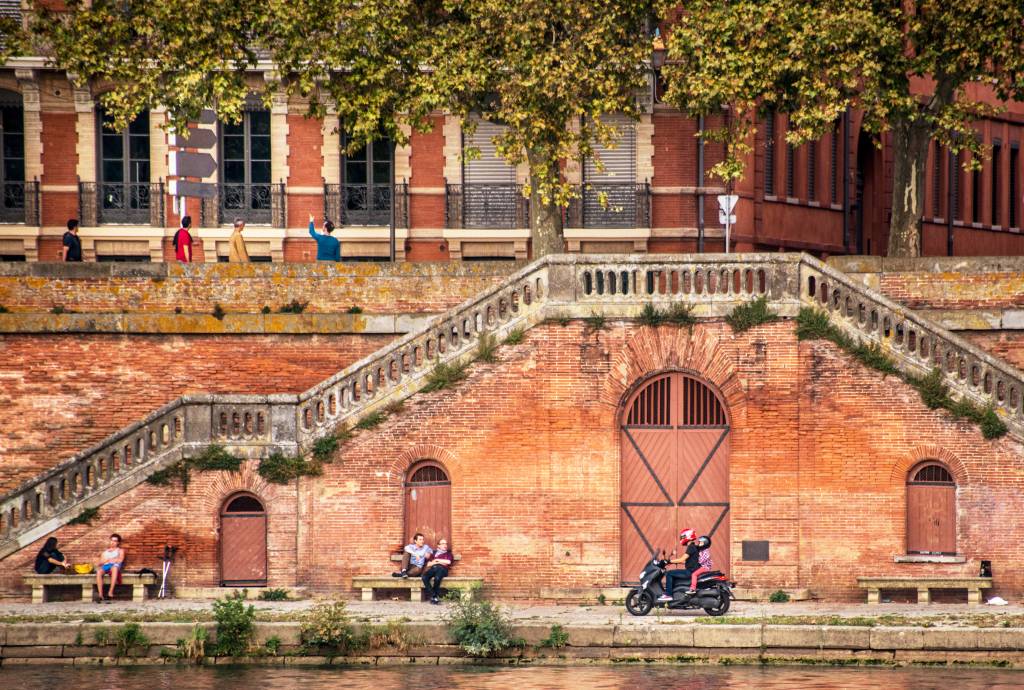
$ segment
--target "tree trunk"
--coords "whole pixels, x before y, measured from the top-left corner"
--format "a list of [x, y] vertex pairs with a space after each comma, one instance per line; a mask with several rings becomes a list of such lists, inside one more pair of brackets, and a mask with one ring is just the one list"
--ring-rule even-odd
[[545, 204], [539, 191], [542, 181], [541, 175], [546, 163], [538, 154], [528, 152], [528, 159], [530, 166], [531, 191], [530, 196], [530, 222], [532, 249], [532, 258], [536, 259], [549, 254], [563, 253], [565, 251], [561, 208], [549, 194], [548, 203]]
[[921, 254], [921, 227], [925, 198], [924, 187], [928, 150], [931, 137], [931, 130], [923, 119], [910, 120], [902, 119], [896, 121], [893, 126], [893, 196], [888, 248], [888, 256], [899, 257], [915, 257]]

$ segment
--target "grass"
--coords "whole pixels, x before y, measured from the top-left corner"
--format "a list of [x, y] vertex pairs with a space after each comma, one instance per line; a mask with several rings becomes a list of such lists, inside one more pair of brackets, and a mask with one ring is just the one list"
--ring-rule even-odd
[[495, 336], [490, 332], [485, 332], [480, 334], [475, 360], [486, 363], [493, 363], [497, 361], [497, 350], [499, 346]]
[[503, 341], [503, 344], [508, 345], [517, 345], [523, 342], [525, 338], [525, 332], [522, 327], [518, 327], [511, 330], [506, 336]]
[[272, 589], [267, 589], [260, 592], [258, 599], [264, 601], [284, 601], [289, 600], [289, 593], [287, 589], [279, 588], [270, 588]]
[[430, 373], [427, 378], [427, 382], [422, 389], [422, 392], [428, 393], [445, 389], [453, 386], [465, 379], [467, 375], [467, 364], [460, 362], [455, 362], [451, 363], [438, 363]]
[[940, 369], [934, 368], [925, 378], [900, 372], [895, 363], [877, 344], [867, 345], [845, 334], [831, 323], [826, 312], [810, 307], [803, 307], [798, 314], [796, 334], [799, 340], [813, 340], [822, 339], [831, 341], [866, 366], [887, 375], [894, 375], [916, 389], [925, 405], [932, 409], [946, 409], [954, 418], [967, 420], [977, 424], [985, 439], [991, 440], [1005, 435], [1009, 430], [992, 407], [979, 407], [965, 399], [956, 400], [950, 396]]
[[758, 325], [777, 321], [781, 318], [770, 309], [766, 296], [762, 296], [738, 306], [724, 319], [736, 333], [743, 332]]
[[312, 450], [312, 455], [316, 461], [324, 463], [330, 462], [333, 454], [340, 445], [338, 436], [333, 435], [329, 435], [320, 438], [315, 441]]
[[90, 525], [99, 515], [99, 507], [92, 507], [84, 509], [74, 518], [67, 523], [70, 525]]
[[278, 308], [278, 313], [286, 313], [301, 314], [307, 307], [309, 303], [307, 302], [301, 302], [296, 299]]
[[606, 318], [603, 314], [593, 313], [585, 319], [586, 329], [593, 332], [604, 330], [607, 326]]
[[287, 484], [294, 479], [304, 476], [318, 476], [322, 474], [322, 465], [318, 462], [309, 462], [301, 455], [287, 456], [279, 452], [275, 452], [260, 460], [257, 471], [262, 478], [269, 482], [279, 484]]
[[691, 326], [697, 323], [697, 319], [693, 314], [691, 305], [681, 302], [675, 302], [667, 309], [661, 310], [652, 303], [645, 304], [638, 318], [640, 324], [646, 326], [655, 327], [667, 324], [678, 326]]
[[384, 411], [378, 410], [368, 414], [360, 419], [355, 425], [355, 429], [362, 430], [367, 430], [375, 428], [385, 421], [388, 415]]

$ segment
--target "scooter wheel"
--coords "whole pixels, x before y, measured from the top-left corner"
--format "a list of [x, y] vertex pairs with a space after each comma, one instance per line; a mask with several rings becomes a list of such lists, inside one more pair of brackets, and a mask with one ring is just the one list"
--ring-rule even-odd
[[635, 616], [645, 616], [651, 611], [654, 605], [654, 597], [649, 591], [640, 591], [633, 589], [626, 598], [625, 605], [628, 612]]
[[705, 607], [704, 610], [709, 616], [721, 616], [726, 614], [730, 607], [730, 598], [726, 592], [722, 592], [720, 596], [720, 604], [716, 607]]

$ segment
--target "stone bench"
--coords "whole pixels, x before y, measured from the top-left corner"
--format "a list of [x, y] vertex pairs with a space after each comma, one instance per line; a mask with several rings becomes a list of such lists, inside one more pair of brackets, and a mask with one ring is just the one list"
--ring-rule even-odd
[[[89, 574], [40, 574], [32, 573], [23, 576], [24, 582], [32, 587], [32, 603], [44, 603], [46, 599], [46, 588], [54, 586], [80, 586], [82, 593], [82, 602], [92, 602], [96, 578], [95, 573]], [[142, 574], [122, 573], [120, 585], [126, 585], [132, 587], [132, 601], [141, 602], [146, 600], [146, 586], [155, 585], [157, 580], [155, 575], [148, 573]], [[105, 584], [109, 582], [109, 575], [104, 575]]]
[[[410, 598], [414, 601], [422, 601], [423, 584], [419, 576], [411, 576], [407, 578], [397, 578], [389, 576], [354, 576], [352, 580], [352, 587], [362, 591], [362, 601], [373, 601], [374, 589], [410, 589]], [[458, 590], [463, 599], [471, 597], [474, 590], [483, 586], [483, 578], [451, 576], [443, 579], [442, 588], [449, 590]]]
[[968, 593], [968, 603], [976, 605], [982, 603], [982, 590], [992, 588], [992, 577], [858, 577], [858, 586], [863, 589], [867, 589], [867, 604], [880, 604], [880, 590], [887, 589], [917, 589], [917, 604], [927, 604], [931, 602], [930, 589], [966, 589]]

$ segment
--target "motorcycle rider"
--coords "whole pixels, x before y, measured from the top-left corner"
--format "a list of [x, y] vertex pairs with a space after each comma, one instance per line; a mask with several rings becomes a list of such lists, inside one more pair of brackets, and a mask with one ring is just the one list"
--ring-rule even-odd
[[658, 602], [668, 602], [673, 600], [672, 594], [676, 579], [688, 578], [701, 567], [700, 558], [700, 553], [710, 546], [710, 540], [703, 537], [699, 539], [692, 527], [681, 530], [679, 537], [681, 546], [685, 547], [684, 556], [674, 560], [669, 560], [668, 564], [676, 564], [683, 563], [683, 569], [669, 570], [665, 577], [665, 593], [659, 597]]

